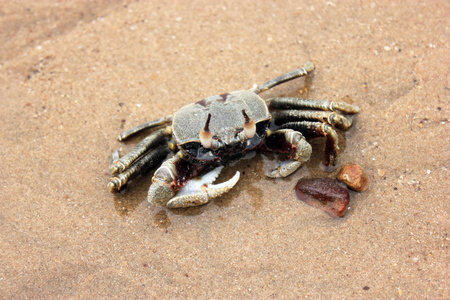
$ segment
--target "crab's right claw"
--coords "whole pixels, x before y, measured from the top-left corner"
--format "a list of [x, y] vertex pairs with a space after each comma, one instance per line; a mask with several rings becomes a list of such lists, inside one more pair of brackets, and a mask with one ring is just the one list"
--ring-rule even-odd
[[150, 204], [156, 206], [165, 206], [167, 202], [168, 201], [174, 196], [176, 192], [172, 189], [170, 185], [157, 181], [153, 181], [148, 192], [148, 194], [147, 199]]
[[207, 203], [213, 199], [226, 193], [234, 187], [240, 178], [240, 173], [238, 170], [233, 177], [229, 180], [216, 185], [212, 184], [220, 172], [223, 167], [219, 167], [199, 178], [192, 179], [178, 192], [176, 196], [167, 202], [166, 207], [173, 208], [188, 207], [202, 205]]

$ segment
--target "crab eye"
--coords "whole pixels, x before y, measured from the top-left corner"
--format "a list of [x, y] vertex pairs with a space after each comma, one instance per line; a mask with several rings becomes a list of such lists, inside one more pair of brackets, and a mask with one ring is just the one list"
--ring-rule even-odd
[[256, 131], [256, 125], [253, 119], [246, 114], [245, 110], [242, 110], [242, 112], [244, 116], [245, 121], [244, 126], [244, 131], [246, 138], [250, 139], [251, 138], [255, 135]]
[[211, 148], [212, 144], [212, 135], [209, 129], [209, 125], [211, 117], [211, 114], [208, 114], [207, 120], [205, 125], [204, 128], [201, 129], [200, 134], [200, 141], [203, 147], [206, 148]]

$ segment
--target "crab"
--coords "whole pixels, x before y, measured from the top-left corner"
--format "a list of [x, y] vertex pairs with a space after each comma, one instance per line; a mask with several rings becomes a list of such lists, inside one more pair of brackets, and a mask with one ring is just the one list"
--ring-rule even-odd
[[311, 157], [312, 147], [306, 140], [326, 136], [324, 166], [336, 166], [338, 156], [338, 136], [335, 129], [348, 130], [352, 125], [351, 115], [359, 112], [358, 106], [344, 102], [305, 99], [289, 97], [278, 97], [264, 100], [259, 94], [282, 83], [307, 75], [314, 70], [314, 64], [308, 60], [302, 67], [247, 90], [240, 90], [208, 97], [195, 103], [184, 106], [174, 114], [138, 126], [125, 131], [119, 135], [118, 140], [122, 141], [138, 133], [151, 129], [156, 129], [145, 138], [127, 154], [120, 158], [117, 150], [113, 152], [109, 169], [113, 176], [108, 186], [111, 192], [118, 192], [135, 174], [140, 174], [161, 164], [154, 174], [147, 198], [152, 205], [174, 208], [202, 205], [227, 192], [235, 186], [241, 176], [238, 170], [231, 179], [219, 184], [213, 184], [224, 166], [243, 157], [251, 151], [265, 151], [288, 154], [288, 159], [280, 163], [266, 175], [273, 178], [289, 176]]

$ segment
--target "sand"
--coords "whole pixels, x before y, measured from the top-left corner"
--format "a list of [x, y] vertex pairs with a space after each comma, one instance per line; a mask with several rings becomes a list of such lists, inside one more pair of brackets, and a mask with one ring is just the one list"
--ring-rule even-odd
[[[381, 1], [377, 2], [359, 1], [172, 1], [106, 2], [0, 1], [0, 160], [2, 168], [0, 196], [0, 298], [188, 298], [192, 299], [231, 298], [377, 298], [442, 299], [450, 297], [448, 288], [449, 236], [449, 64], [450, 4], [446, 1]], [[345, 217], [336, 219], [298, 200], [293, 189], [301, 177], [331, 177], [336, 174], [320, 170], [324, 141], [313, 141], [313, 158], [290, 178], [273, 180], [263, 174], [276, 163], [277, 155], [259, 154], [224, 169], [220, 180], [227, 180], [239, 169], [242, 178], [231, 192], [198, 208], [172, 210], [145, 205], [151, 174], [133, 180], [125, 192], [115, 195], [108, 192], [108, 158], [113, 149], [130, 150], [139, 138], [120, 145], [115, 136], [124, 129], [171, 114], [184, 105], [218, 93], [247, 88], [299, 67], [309, 58], [317, 66], [312, 78], [297, 80], [265, 93], [264, 97], [288, 95], [316, 99], [346, 99], [362, 107], [352, 129], [341, 135], [340, 166], [353, 162], [362, 165], [370, 180], [370, 188], [364, 193], [351, 192], [350, 208]]]

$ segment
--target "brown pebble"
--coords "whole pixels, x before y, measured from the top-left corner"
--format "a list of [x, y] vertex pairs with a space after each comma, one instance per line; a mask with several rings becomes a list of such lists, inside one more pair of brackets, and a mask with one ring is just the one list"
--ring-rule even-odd
[[349, 190], [335, 179], [327, 178], [319, 178], [317, 179], [303, 179], [299, 180], [296, 186], [296, 193], [299, 199], [311, 206], [318, 208], [326, 212], [333, 217], [343, 217], [347, 209], [349, 202]]
[[365, 175], [361, 166], [354, 164], [356, 165], [348, 165], [342, 168], [338, 174], [337, 177], [338, 180], [344, 183], [351, 189], [358, 192], [362, 192], [366, 190], [369, 185], [369, 181], [367, 176]]

